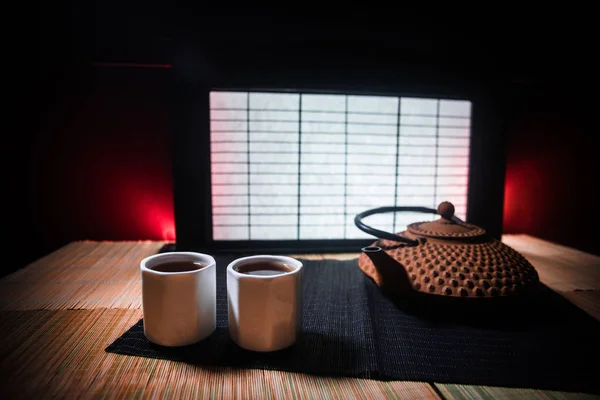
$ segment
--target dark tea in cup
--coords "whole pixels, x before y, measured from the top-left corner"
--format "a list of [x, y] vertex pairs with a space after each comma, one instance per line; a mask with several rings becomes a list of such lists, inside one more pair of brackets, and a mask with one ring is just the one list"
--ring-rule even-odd
[[236, 271], [242, 274], [252, 275], [259, 276], [269, 276], [278, 275], [291, 272], [295, 269], [285, 264], [276, 262], [268, 261], [256, 261], [258, 262], [242, 264], [236, 267]]
[[179, 272], [188, 272], [197, 270], [201, 269], [205, 267], [205, 265], [201, 263], [192, 261], [169, 261], [151, 267], [150, 269], [160, 272], [176, 273]]

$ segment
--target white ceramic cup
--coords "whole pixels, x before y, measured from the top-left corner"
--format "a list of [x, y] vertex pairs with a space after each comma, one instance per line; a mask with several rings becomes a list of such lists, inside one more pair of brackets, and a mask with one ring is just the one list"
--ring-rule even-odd
[[[290, 257], [262, 255], [240, 258], [227, 265], [227, 287], [229, 331], [234, 342], [241, 347], [248, 350], [261, 352], [276, 351], [290, 346], [295, 343], [300, 332], [302, 320], [302, 272], [303, 264], [299, 261]], [[241, 273], [236, 270], [240, 265], [258, 262], [273, 262], [285, 264], [293, 270], [275, 275], [262, 276]]]
[[[208, 255], [194, 252], [171, 252], [153, 255], [142, 260], [140, 264], [142, 287], [144, 334], [150, 342], [164, 346], [182, 346], [192, 344], [200, 341], [211, 335], [216, 330], [216, 264], [214, 258]], [[203, 264], [203, 268], [188, 271], [172, 272], [163, 272], [153, 269], [163, 264], [181, 261], [189, 261]]]

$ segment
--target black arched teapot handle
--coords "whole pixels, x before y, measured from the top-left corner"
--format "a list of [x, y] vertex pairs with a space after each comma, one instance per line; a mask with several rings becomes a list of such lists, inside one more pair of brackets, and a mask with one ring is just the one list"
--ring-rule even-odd
[[[355, 225], [361, 230], [380, 239], [386, 239], [399, 242], [406, 243], [410, 245], [417, 245], [419, 242], [401, 235], [396, 234], [376, 229], [365, 224], [362, 219], [372, 215], [385, 213], [402, 211], [405, 212], [417, 212], [438, 214], [438, 210], [430, 208], [415, 206], [389, 206], [387, 207], [381, 207], [368, 210], [365, 211], [356, 215], [354, 219]], [[452, 215], [452, 220], [459, 222], [463, 222], [458, 218]]]

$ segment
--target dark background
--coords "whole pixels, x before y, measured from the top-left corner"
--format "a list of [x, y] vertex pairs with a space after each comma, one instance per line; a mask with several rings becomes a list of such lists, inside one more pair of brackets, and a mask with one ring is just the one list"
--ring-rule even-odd
[[3, 273], [10, 272], [73, 240], [119, 240], [174, 239], [171, 125], [168, 100], [170, 64], [182, 57], [181, 48], [194, 48], [195, 64], [203, 74], [221, 75], [232, 65], [247, 65], [249, 74], [271, 74], [275, 71], [312, 70], [317, 78], [355, 80], [358, 84], [383, 83], [395, 76], [417, 85], [442, 81], [489, 90], [503, 99], [500, 128], [505, 136], [506, 166], [504, 229], [508, 233], [525, 233], [598, 254], [598, 164], [595, 84], [597, 76], [592, 40], [593, 26], [588, 24], [584, 14], [571, 18], [564, 9], [556, 16], [507, 12], [511, 16], [473, 10], [459, 18], [446, 13], [437, 18], [427, 13], [408, 14], [407, 10], [362, 8], [348, 15], [328, 16], [315, 9], [263, 10], [255, 9], [210, 9], [200, 5], [177, 8], [166, 3], [158, 5], [88, 2], [84, 5], [50, 4], [41, 7], [36, 21], [32, 9], [9, 45], [12, 61], [8, 63], [7, 86], [14, 87], [15, 123], [4, 135], [5, 193], [9, 246], [15, 260], [3, 265]]

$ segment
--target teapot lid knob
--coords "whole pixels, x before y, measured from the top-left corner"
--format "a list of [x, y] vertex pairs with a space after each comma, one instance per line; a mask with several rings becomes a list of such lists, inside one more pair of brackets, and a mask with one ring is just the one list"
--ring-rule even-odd
[[455, 217], [455, 207], [451, 202], [444, 201], [437, 207], [437, 213], [442, 217], [434, 221], [430, 221], [418, 222], [408, 225], [407, 230], [414, 235], [423, 236], [430, 238], [447, 239], [466, 239], [485, 236], [485, 230], [475, 225], [466, 223]]
[[449, 220], [451, 220], [454, 215], [455, 209], [452, 203], [445, 201], [438, 205], [437, 211], [439, 215], [443, 218]]

